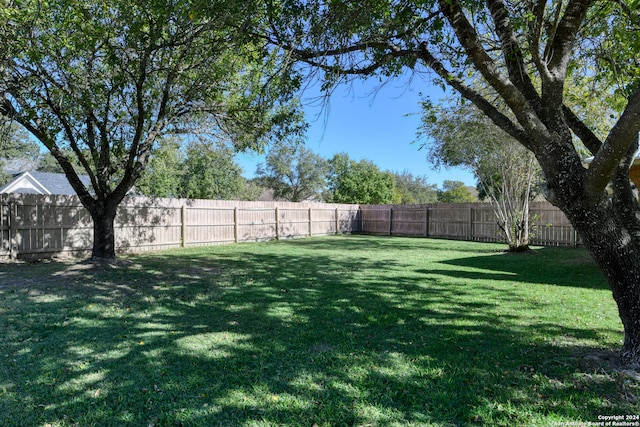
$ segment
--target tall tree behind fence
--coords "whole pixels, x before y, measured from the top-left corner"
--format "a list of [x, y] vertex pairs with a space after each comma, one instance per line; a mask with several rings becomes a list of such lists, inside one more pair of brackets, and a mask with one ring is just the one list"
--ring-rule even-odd
[[[120, 205], [116, 219], [116, 244], [119, 252], [128, 252], [220, 244], [235, 242], [260, 241], [275, 239], [359, 232], [359, 205], [311, 203], [222, 201], [137, 198], [128, 198]], [[0, 257], [40, 257], [58, 254], [82, 254], [91, 252], [93, 234], [91, 218], [76, 196], [49, 196], [25, 194], [0, 195], [0, 235], [2, 242], [0, 249]]]
[[[441, 238], [473, 241], [496, 242], [503, 241], [503, 234], [497, 225], [492, 207], [489, 203], [449, 204], [438, 204], [412, 205], [372, 205], [360, 206], [361, 214], [361, 232], [371, 234]], [[569, 221], [559, 209], [547, 202], [535, 202], [531, 204], [530, 211], [532, 229], [531, 244], [549, 246], [575, 246], [581, 243]]]

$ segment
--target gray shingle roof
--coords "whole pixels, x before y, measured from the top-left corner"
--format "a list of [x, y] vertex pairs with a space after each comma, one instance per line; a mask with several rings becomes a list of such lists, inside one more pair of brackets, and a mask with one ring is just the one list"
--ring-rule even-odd
[[[33, 171], [29, 171], [28, 173], [52, 194], [57, 195], [75, 195], [75, 192], [69, 183], [65, 175], [60, 173], [54, 173]], [[0, 187], [0, 193], [2, 193], [4, 189], [10, 186], [13, 182], [21, 177], [21, 176], [27, 172], [22, 172], [15, 175], [13, 180], [4, 186]], [[79, 177], [86, 187], [90, 185], [90, 180], [88, 176], [84, 175], [80, 175]], [[19, 193], [37, 193], [30, 189], [20, 189]]]

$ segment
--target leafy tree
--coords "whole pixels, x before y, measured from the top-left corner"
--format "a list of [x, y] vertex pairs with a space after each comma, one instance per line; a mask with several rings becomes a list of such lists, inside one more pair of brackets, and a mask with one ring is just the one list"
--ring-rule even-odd
[[463, 166], [470, 170], [478, 181], [479, 193], [491, 202], [498, 224], [511, 251], [524, 251], [528, 249], [530, 228], [529, 205], [540, 183], [540, 171], [533, 154], [504, 132], [469, 103], [455, 103], [449, 106], [435, 106], [425, 101], [423, 121], [420, 133], [431, 140], [424, 144], [429, 147], [429, 156], [436, 165], [455, 166]]
[[406, 170], [399, 173], [393, 173], [395, 181], [395, 186], [396, 190], [394, 198], [394, 203], [399, 204], [420, 204], [433, 203], [437, 202], [438, 193], [436, 184], [429, 184], [426, 177], [422, 176], [415, 176]]
[[185, 161], [183, 153], [181, 151], [181, 142], [173, 138], [164, 138], [157, 142], [157, 147], [152, 154], [147, 168], [144, 170], [136, 184], [137, 191], [147, 196], [168, 198], [175, 197], [179, 197], [183, 194], [182, 185], [184, 172], [183, 171]]
[[257, 180], [253, 179], [247, 179], [243, 177], [242, 180], [242, 184], [238, 191], [236, 198], [237, 200], [250, 201], [255, 201], [259, 200], [265, 189]]
[[326, 184], [325, 177], [328, 171], [328, 164], [326, 160], [313, 152], [300, 143], [278, 145], [266, 156], [266, 163], [258, 165], [256, 174], [263, 186], [273, 189], [275, 198], [281, 198], [289, 201], [296, 202], [312, 199], [318, 199], [322, 193]]
[[235, 162], [233, 149], [223, 146], [218, 146], [210, 141], [203, 140], [192, 142], [183, 150], [183, 143], [174, 138], [163, 138], [158, 144], [152, 155], [148, 166], [135, 186], [137, 191], [145, 196], [175, 198], [224, 199], [251, 200], [257, 200], [262, 192], [262, 188], [241, 176], [242, 171], [239, 165]]
[[182, 176], [182, 197], [198, 199], [209, 199], [228, 200], [237, 198], [245, 182], [241, 167], [235, 162], [233, 150], [225, 146], [220, 146], [202, 141], [197, 141], [189, 144], [186, 150], [186, 157], [183, 168], [185, 172]]
[[38, 158], [38, 162], [36, 168], [37, 170], [42, 172], [57, 173], [64, 173], [64, 171], [53, 155], [49, 152], [41, 153], [41, 154]]
[[[36, 170], [43, 172], [58, 173], [65, 173], [61, 166], [53, 155], [49, 152], [41, 152], [37, 159], [37, 163]], [[67, 153], [70, 159], [70, 163], [79, 174], [82, 174], [83, 167], [78, 163], [78, 159], [71, 153]]]
[[0, 186], [2, 186], [8, 183], [12, 180], [12, 175], [5, 171], [4, 166], [4, 162], [0, 160]]
[[19, 171], [30, 170], [34, 168], [38, 158], [40, 149], [39, 145], [29, 137], [29, 134], [20, 126], [9, 120], [0, 120], [0, 186], [11, 180], [11, 176], [4, 169]]
[[382, 172], [373, 162], [366, 160], [354, 161], [345, 153], [339, 153], [329, 160], [329, 172], [327, 176], [328, 190], [326, 198], [328, 202], [337, 203], [372, 204], [385, 204], [394, 202], [395, 182], [393, 174], [389, 172]]
[[15, 123], [6, 120], [4, 123], [0, 123], [0, 157], [7, 159], [32, 159], [37, 158], [40, 150], [39, 145], [31, 139], [28, 133], [20, 126]]
[[442, 190], [438, 194], [438, 201], [444, 203], [471, 203], [477, 201], [477, 198], [472, 193], [470, 189], [462, 181], [444, 180]]
[[[221, 140], [232, 141], [236, 150], [260, 149], [274, 132], [283, 133], [290, 131], [294, 108], [287, 102], [299, 82], [275, 53], [252, 35], [265, 21], [261, 15], [261, 2], [242, 0], [203, 2], [199, 0], [161, 0], [150, 2], [107, 0], [99, 2], [58, 0], [45, 2], [27, 0], [19, 2], [4, 2], [0, 8], [0, 113], [20, 124], [41, 142], [57, 160], [93, 221], [93, 259], [115, 259], [114, 219], [117, 207], [144, 170], [158, 138], [171, 133], [208, 133]], [[91, 191], [79, 180], [78, 173], [90, 176]], [[74, 157], [81, 166], [81, 171], [73, 167]]]
[[[471, 102], [503, 130], [535, 155], [545, 177], [547, 198], [565, 213], [608, 280], [625, 330], [622, 360], [631, 367], [640, 369], [640, 208], [629, 178], [629, 170], [638, 147], [638, 134], [640, 130], [640, 10], [637, 0], [602, 2], [583, 0], [528, 2], [501, 0], [472, 1], [440, 0], [413, 2], [370, 0], [362, 2], [285, 0], [274, 4], [271, 38], [273, 42], [286, 47], [298, 58], [324, 71], [324, 87], [328, 89], [349, 76], [394, 76], [406, 70], [427, 71], [441, 85], [452, 89]], [[566, 83], [573, 76], [593, 76], [598, 85], [597, 101], [611, 105], [615, 113], [611, 125], [603, 136], [566, 101]], [[595, 158], [586, 169], [573, 140], [575, 136]], [[486, 86], [491, 87], [496, 99], [486, 95]], [[611, 183], [612, 196], [606, 191]]]

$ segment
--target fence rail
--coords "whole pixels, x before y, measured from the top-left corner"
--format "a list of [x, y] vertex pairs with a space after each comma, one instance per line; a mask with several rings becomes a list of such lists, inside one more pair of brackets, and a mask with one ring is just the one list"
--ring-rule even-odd
[[[274, 202], [252, 202], [135, 198], [126, 198], [120, 206], [116, 218], [116, 247], [119, 252], [128, 252], [198, 246], [356, 232], [397, 236], [432, 237], [476, 241], [497, 242], [502, 240], [491, 206], [487, 204], [366, 205]], [[51, 196], [24, 194], [0, 194], [0, 259], [12, 257], [44, 257], [58, 254], [71, 255], [84, 255], [92, 249], [93, 229], [91, 217], [76, 196]], [[549, 203], [538, 202], [531, 205], [533, 231], [531, 243], [536, 245], [555, 246], [574, 246], [582, 243], [564, 214]]]
[[[117, 252], [128, 252], [221, 244], [237, 242], [258, 241], [320, 235], [358, 232], [360, 224], [358, 205], [311, 203], [216, 201], [208, 200], [187, 200], [140, 198], [127, 198], [119, 207], [115, 222]], [[67, 255], [88, 253], [91, 249], [93, 240], [93, 224], [90, 215], [75, 196], [51, 196], [24, 194], [0, 194], [0, 258], [15, 257], [39, 257], [61, 254]]]
[[[503, 240], [502, 233], [495, 220], [493, 209], [489, 203], [406, 205], [361, 205], [361, 232], [369, 234], [442, 238], [473, 241], [498, 242]], [[575, 246], [582, 243], [566, 216], [557, 208], [547, 202], [533, 202], [530, 208], [530, 214], [532, 226], [531, 244], [547, 246]]]

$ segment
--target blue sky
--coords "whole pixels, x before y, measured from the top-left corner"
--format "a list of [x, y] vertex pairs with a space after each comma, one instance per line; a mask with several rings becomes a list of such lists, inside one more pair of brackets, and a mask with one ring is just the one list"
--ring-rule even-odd
[[[420, 143], [412, 143], [416, 138], [416, 132], [420, 124], [420, 93], [428, 94], [434, 102], [438, 100], [444, 95], [441, 90], [420, 79], [416, 79], [408, 85], [404, 80], [393, 81], [376, 90], [380, 83], [376, 80], [370, 79], [337, 88], [332, 95], [324, 113], [318, 102], [313, 102], [320, 92], [310, 87], [303, 95], [303, 101], [306, 117], [310, 125], [306, 146], [327, 159], [337, 152], [346, 152], [354, 160], [368, 159], [377, 164], [380, 169], [400, 172], [406, 169], [414, 175], [426, 176], [429, 183], [441, 187], [444, 180], [453, 180], [462, 181], [467, 185], [475, 186], [475, 180], [472, 174], [465, 170], [457, 168], [435, 170], [431, 164], [427, 162], [425, 149], [419, 150]], [[264, 161], [264, 157], [253, 154], [240, 154], [237, 161], [243, 168], [247, 177], [253, 177], [257, 164]]]
[[[414, 143], [420, 122], [420, 109], [419, 102], [423, 99], [420, 94], [429, 95], [434, 102], [440, 99], [444, 94], [440, 89], [430, 85], [427, 81], [417, 78], [409, 84], [401, 79], [389, 82], [381, 87], [378, 80], [357, 81], [337, 88], [332, 95], [328, 104], [323, 106], [318, 100], [320, 93], [318, 89], [310, 88], [303, 93], [302, 97], [306, 118], [310, 125], [307, 135], [306, 146], [316, 153], [328, 159], [338, 152], [347, 152], [352, 159], [357, 161], [364, 159], [373, 161], [380, 169], [401, 172], [406, 169], [415, 176], [426, 176], [428, 182], [441, 188], [444, 180], [463, 181], [466, 185], [475, 186], [475, 179], [471, 173], [461, 168], [443, 168], [436, 170], [433, 165], [427, 162], [425, 149], [419, 150], [420, 143]], [[254, 176], [258, 163], [264, 162], [264, 156], [250, 153], [237, 155], [237, 160], [243, 169], [245, 177], [250, 178]]]

